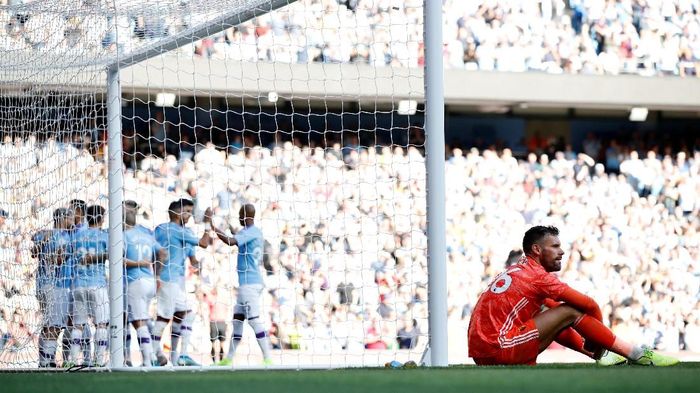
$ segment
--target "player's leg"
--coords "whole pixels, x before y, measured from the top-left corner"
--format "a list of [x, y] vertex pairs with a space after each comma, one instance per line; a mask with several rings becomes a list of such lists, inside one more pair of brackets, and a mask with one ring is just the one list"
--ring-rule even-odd
[[177, 287], [174, 295], [175, 299], [175, 310], [172, 321], [171, 330], [171, 353], [170, 351], [171, 362], [174, 366], [178, 364], [179, 354], [178, 348], [180, 339], [182, 334], [182, 324], [187, 313], [187, 309], [186, 304], [183, 299], [184, 291]]
[[152, 280], [144, 279], [140, 279], [133, 282], [129, 289], [128, 296], [130, 315], [134, 329], [136, 330], [137, 338], [143, 361], [143, 366], [151, 366], [153, 358], [153, 348], [151, 342], [151, 335], [147, 323], [149, 318], [148, 311], [148, 307], [155, 294], [155, 288]]
[[186, 311], [176, 311], [173, 317], [173, 331], [175, 328], [175, 324], [179, 319], [180, 337], [180, 350], [178, 358], [177, 357], [179, 363], [187, 363], [181, 365], [190, 366], [197, 366], [189, 355], [188, 351], [190, 343], [190, 339], [192, 336], [192, 325], [194, 321], [194, 313], [191, 309]]
[[172, 289], [173, 285], [167, 282], [162, 282], [157, 291], [157, 318], [154, 324], [152, 335], [153, 350], [156, 355], [158, 365], [163, 366], [167, 364], [167, 358], [164, 354], [161, 345], [161, 340], [163, 332], [173, 316], [175, 309], [174, 297]]
[[128, 306], [124, 308], [125, 312], [123, 314], [124, 337], [125, 336], [123, 352], [124, 360], [124, 365], [127, 367], [132, 367], [133, 365], [131, 358], [131, 341], [132, 337], [131, 332], [131, 326], [133, 326], [133, 322], [129, 316]]
[[108, 292], [106, 287], [95, 287], [90, 289], [91, 313], [96, 327], [95, 334], [95, 356], [96, 364], [101, 367], [106, 365], [106, 354], [109, 343], [108, 329], [109, 323], [109, 309]]
[[71, 334], [73, 327], [73, 317], [74, 313], [73, 296], [70, 289], [66, 288], [56, 288], [54, 289], [59, 290], [61, 298], [64, 299], [64, 303], [60, 304], [61, 309], [66, 311], [66, 313], [61, 315], [66, 315], [65, 319], [65, 323], [60, 326], [63, 331], [61, 343], [62, 357], [64, 363], [71, 363], [70, 357], [72, 340], [71, 339]]
[[153, 330], [151, 338], [152, 338], [152, 343], [154, 354], [155, 352], [156, 361], [159, 366], [163, 366], [167, 364], [168, 360], [163, 351], [161, 343], [162, 336], [163, 332], [167, 326], [170, 321], [170, 319], [163, 317], [159, 314], [156, 319]]
[[181, 326], [181, 348], [180, 353], [182, 357], [184, 355], [189, 356], [189, 346], [192, 334], [192, 327], [194, 323], [195, 317], [194, 311], [190, 309], [191, 310], [186, 311]]
[[249, 325], [250, 325], [255, 333], [257, 341], [263, 355], [265, 363], [269, 363], [271, 359], [270, 354], [271, 346], [267, 331], [265, 329], [261, 305], [262, 292], [264, 287], [261, 285], [257, 284], [255, 285], [246, 285], [241, 287], [241, 292], [248, 306], [247, 311], [247, 317]]
[[39, 367], [57, 367], [56, 362], [56, 356], [58, 344], [58, 338], [61, 331], [61, 326], [44, 326], [42, 329], [40, 338], [39, 359]]
[[590, 341], [596, 345], [625, 357], [634, 363], [656, 365], [671, 365], [677, 363], [676, 359], [663, 356], [644, 348], [629, 343], [616, 336], [604, 325], [598, 320], [564, 304], [545, 311], [535, 316], [534, 320], [540, 335], [540, 352], [547, 348], [562, 330], [570, 326], [574, 328], [586, 341]]
[[223, 360], [225, 355], [224, 354], [224, 344], [227, 334], [227, 326], [225, 321], [218, 321], [217, 324], [217, 329], [219, 336], [218, 335], [219, 347], [219, 359]]
[[583, 315], [581, 312], [567, 305], [561, 305], [547, 310], [535, 316], [534, 321], [539, 333], [539, 352], [544, 351], [556, 338], [563, 330], [574, 324], [575, 321]]
[[216, 344], [218, 340], [218, 332], [217, 325], [215, 321], [210, 320], [210, 335], [211, 349], [210, 356], [211, 354], [212, 363], [216, 363], [217, 361], [217, 356], [216, 358], [217, 351]]
[[152, 365], [153, 357], [153, 349], [151, 341], [151, 335], [148, 328], [147, 319], [140, 320], [132, 320], [131, 324], [134, 328], [136, 332], [140, 351], [142, 355], [142, 366], [146, 367]]
[[57, 348], [57, 339], [60, 332], [60, 324], [56, 325], [55, 317], [51, 313], [50, 305], [52, 301], [51, 291], [52, 287], [46, 286], [37, 289], [37, 296], [42, 314], [42, 328], [39, 340], [39, 367], [56, 367], [55, 357]]
[[[189, 344], [189, 339], [191, 335], [191, 322], [194, 314], [190, 311], [176, 311], [173, 317], [172, 332], [171, 340], [172, 340], [171, 359], [171, 363], [183, 366], [199, 366], [187, 353], [187, 348]], [[181, 338], [180, 352], [177, 351], [177, 345]]]
[[589, 351], [584, 348], [585, 341], [583, 337], [571, 327], [569, 327], [564, 329], [556, 336], [555, 341], [556, 342], [563, 346], [583, 354], [589, 357], [595, 358], [595, 354]]
[[[595, 359], [600, 359], [601, 355], [607, 350], [589, 341], [585, 341], [583, 337], [573, 328], [569, 327], [561, 331], [555, 340], [557, 343]], [[557, 304], [553, 306], [548, 306], [549, 309], [565, 303], [561, 302], [554, 302]]]
[[185, 316], [186, 311], [176, 311], [173, 316], [171, 328], [171, 345], [170, 360], [173, 365], [176, 365], [179, 357], [179, 353], [178, 348], [181, 335], [181, 325], [183, 320]]
[[[64, 361], [64, 366], [69, 365], [74, 365], [78, 364], [78, 358], [80, 357], [81, 347], [83, 337], [84, 327], [88, 321], [88, 309], [86, 288], [77, 288], [73, 290], [72, 302], [73, 308], [72, 327], [70, 330], [71, 339], [70, 352], [70, 358], [68, 362]], [[89, 359], [83, 359], [83, 362], [89, 361]], [[85, 333], [89, 334], [89, 330]]]
[[95, 362], [98, 367], [102, 367], [106, 366], [106, 355], [109, 343], [108, 329], [109, 323], [100, 323], [95, 326], [94, 342], [95, 348]]
[[[171, 359], [175, 359], [173, 364], [185, 366], [200, 366], [188, 354], [189, 343], [192, 332], [192, 326], [195, 314], [191, 310], [188, 304], [187, 298], [187, 294], [184, 283], [180, 284], [176, 299], [175, 308], [175, 312], [173, 317], [172, 332], [173, 342], [172, 346]], [[178, 337], [180, 341], [180, 349], [179, 354], [176, 350]]]
[[240, 295], [240, 287], [237, 302], [234, 306], [233, 315], [233, 322], [232, 320], [233, 329], [232, 336], [229, 345], [228, 351], [225, 358], [218, 363], [220, 365], [231, 365], [237, 349], [242, 339], [244, 322], [246, 318], [246, 304], [241, 303], [242, 299]]
[[[61, 288], [53, 286], [47, 286], [44, 294], [45, 298], [44, 303], [46, 307], [45, 324], [45, 330], [44, 353], [48, 361], [47, 366], [56, 366], [56, 356], [58, 353], [58, 340], [62, 329], [67, 330], [66, 326], [70, 321], [70, 290], [67, 288]], [[70, 354], [66, 354], [64, 350], [63, 357], [64, 364], [69, 362], [68, 358]], [[68, 334], [64, 331], [64, 335]]]
[[132, 367], [133, 365], [131, 357], [131, 326], [133, 326], [130, 309], [129, 302], [129, 293], [131, 289], [131, 284], [126, 283], [123, 287], [123, 294], [126, 296], [123, 296], [123, 315], [124, 337], [125, 337], [123, 350], [124, 362], [124, 366], [128, 367]]
[[599, 321], [587, 315], [583, 315], [574, 322], [573, 327], [587, 340], [607, 350], [625, 357], [633, 364], [660, 366], [670, 366], [679, 363], [678, 359], [659, 354], [648, 348], [630, 343], [621, 338], [616, 336], [604, 325]]
[[83, 333], [80, 341], [80, 345], [82, 352], [83, 360], [83, 364], [92, 365], [92, 339], [94, 332], [90, 325], [91, 324], [85, 324], [82, 329]]
[[540, 313], [524, 324], [511, 327], [499, 336], [500, 352], [488, 357], [474, 357], [475, 362], [479, 365], [532, 365], [536, 364], [537, 355], [543, 351], [570, 326], [580, 317], [581, 313], [572, 307], [566, 306], [558, 306]]
[[[83, 360], [82, 364], [87, 365], [92, 365], [93, 360], [92, 354], [92, 350], [91, 346], [94, 332], [91, 327], [87, 322], [82, 325], [82, 336], [80, 340], [80, 345], [82, 352]], [[87, 307], [87, 316], [93, 315], [92, 307], [93, 307], [91, 302], [94, 302], [93, 298], [87, 295], [88, 296]]]
[[[38, 351], [39, 359], [39, 367], [55, 367], [55, 349], [56, 343], [54, 338], [52, 341], [52, 337], [51, 327], [44, 325], [41, 330], [38, 343], [39, 345]], [[53, 354], [52, 356], [51, 347], [53, 347]]]

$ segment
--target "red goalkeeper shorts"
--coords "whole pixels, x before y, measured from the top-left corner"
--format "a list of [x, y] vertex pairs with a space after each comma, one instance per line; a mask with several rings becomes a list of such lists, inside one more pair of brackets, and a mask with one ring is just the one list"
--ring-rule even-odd
[[538, 331], [533, 318], [524, 324], [514, 326], [507, 332], [503, 336], [499, 337], [499, 348], [497, 352], [484, 357], [474, 356], [474, 360], [477, 365], [535, 365], [539, 350], [540, 343]]

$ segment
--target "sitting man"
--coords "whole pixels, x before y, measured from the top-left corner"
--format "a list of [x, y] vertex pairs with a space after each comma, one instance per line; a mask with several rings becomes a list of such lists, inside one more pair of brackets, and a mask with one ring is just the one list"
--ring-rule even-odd
[[[571, 288], [550, 272], [560, 271], [563, 252], [556, 227], [535, 226], [526, 232], [523, 241], [524, 256], [519, 261], [494, 278], [487, 290], [482, 293], [474, 309], [468, 331], [469, 356], [473, 358], [477, 365], [534, 365], [538, 355], [554, 341], [597, 360], [599, 365], [629, 364], [659, 366], [670, 366], [678, 363], [677, 359], [661, 355], [647, 348], [631, 344], [614, 335], [602, 322], [602, 312], [593, 299]], [[542, 311], [542, 306], [547, 306], [548, 310]]]

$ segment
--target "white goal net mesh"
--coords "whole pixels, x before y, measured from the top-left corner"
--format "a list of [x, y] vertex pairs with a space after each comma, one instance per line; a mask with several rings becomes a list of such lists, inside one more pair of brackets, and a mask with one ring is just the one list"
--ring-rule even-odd
[[[130, 322], [124, 332], [127, 364], [212, 365], [232, 357], [234, 368], [270, 364], [288, 367], [381, 365], [393, 359], [418, 362], [428, 342], [426, 202], [423, 105], [422, 2], [377, 0], [231, 1], [222, 0], [96, 1], [48, 1], [0, 2], [0, 130], [2, 137], [0, 171], [0, 312], [0, 369], [108, 364], [106, 341], [106, 262], [100, 255], [99, 240], [120, 223], [99, 222], [99, 207], [108, 208], [106, 153], [106, 67], [120, 68], [124, 198], [137, 204], [125, 218], [125, 245], [127, 268], [124, 299]], [[247, 203], [255, 208], [254, 222], [239, 222], [239, 209]], [[192, 200], [192, 219], [180, 222], [188, 202]], [[185, 235], [200, 239], [205, 233], [217, 239], [188, 243]], [[248, 234], [253, 226], [260, 231], [263, 240]], [[131, 257], [129, 248], [147, 250]], [[148, 280], [149, 274], [159, 276], [158, 284]], [[219, 240], [209, 226], [222, 230]], [[240, 339], [233, 353], [229, 342]]]

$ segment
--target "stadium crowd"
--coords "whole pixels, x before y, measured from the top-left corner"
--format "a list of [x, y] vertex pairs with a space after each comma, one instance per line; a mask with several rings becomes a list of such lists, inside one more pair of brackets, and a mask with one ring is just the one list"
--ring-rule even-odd
[[[476, 1], [444, 0], [445, 66], [470, 70], [527, 71], [581, 74], [623, 74], [700, 76], [700, 2], [696, 0], [498, 0]], [[379, 66], [419, 67], [423, 65], [422, 20], [421, 0], [300, 0], [280, 10], [264, 15], [182, 48], [180, 54], [249, 61], [270, 61], [292, 63], [324, 62], [329, 63], [363, 63]], [[36, 11], [19, 12], [14, 7], [0, 8], [0, 20], [6, 28], [0, 30], [0, 46], [5, 50], [60, 50], [106, 54], [117, 49], [128, 52], [193, 26], [206, 16], [201, 9], [180, 10], [176, 7], [196, 7], [196, 3], [183, 2], [166, 13], [159, 4], [150, 5], [123, 0], [125, 12], [110, 20], [104, 15], [76, 8], [75, 15], [40, 14]], [[64, 30], [64, 34], [47, 34], [46, 23]], [[116, 21], [117, 29], [109, 27]]]
[[[427, 331], [426, 205], [424, 158], [419, 146], [383, 146], [378, 149], [336, 144], [326, 148], [295, 145], [288, 141], [271, 147], [252, 146], [227, 153], [210, 144], [196, 146], [194, 157], [148, 156], [124, 173], [125, 197], [141, 204], [139, 222], [150, 228], [168, 220], [164, 201], [186, 196], [195, 200], [195, 220], [189, 224], [201, 234], [203, 211], [212, 207], [219, 226], [237, 225], [236, 214], [243, 201], [259, 206], [258, 224], [266, 238], [264, 307], [269, 314], [270, 338], [275, 348], [331, 353], [344, 349], [354, 354], [364, 349], [414, 348]], [[603, 308], [606, 322], [629, 338], [665, 351], [700, 351], [700, 239], [698, 232], [700, 201], [700, 152], [679, 152], [675, 155], [619, 150], [619, 173], [613, 173], [584, 153], [574, 155], [530, 153], [524, 161], [514, 158], [508, 148], [501, 151], [453, 148], [446, 161], [449, 316], [455, 334], [462, 334], [479, 291], [507, 262], [517, 256], [522, 233], [530, 225], [544, 223], [560, 226], [566, 254], [561, 274], [563, 280], [594, 297]], [[0, 217], [0, 360], [10, 352], [35, 348], [41, 319], [34, 286], [37, 263], [30, 254], [32, 234], [50, 226], [52, 211], [76, 197], [107, 207], [107, 184], [104, 162], [96, 159], [81, 144], [6, 138], [0, 149], [0, 198], [3, 202]], [[236, 269], [232, 261], [236, 252], [218, 242], [214, 247], [197, 251], [203, 272], [188, 277], [188, 292], [198, 306], [193, 342], [197, 352], [209, 352], [208, 322], [222, 319], [233, 300]]]

